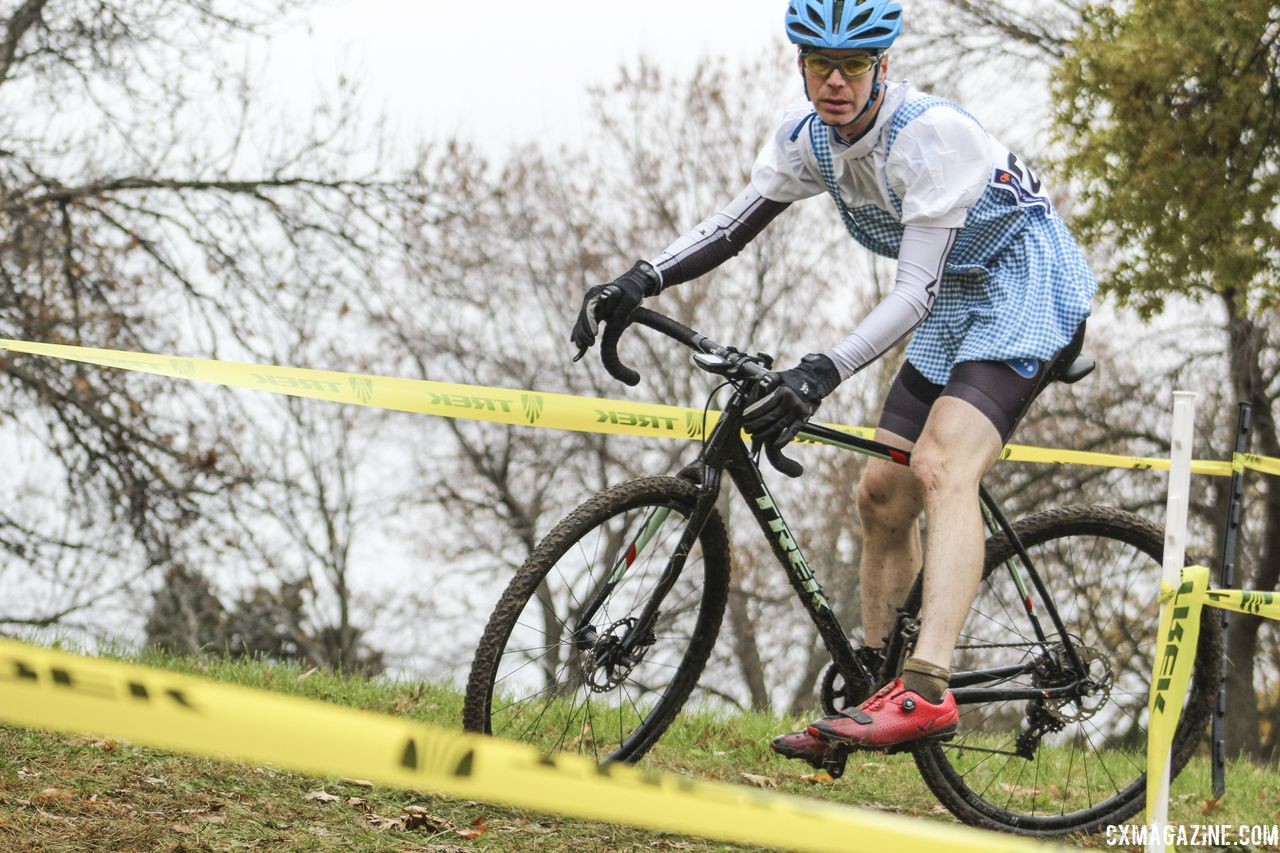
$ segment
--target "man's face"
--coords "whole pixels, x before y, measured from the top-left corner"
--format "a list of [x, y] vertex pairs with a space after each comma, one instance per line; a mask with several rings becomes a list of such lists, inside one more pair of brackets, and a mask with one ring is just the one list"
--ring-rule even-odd
[[[821, 50], [810, 53], [829, 61], [825, 63], [810, 59], [807, 65], [802, 57], [802, 64], [808, 96], [823, 123], [839, 127], [850, 123], [862, 109], [870, 95], [875, 78], [887, 68], [887, 58], [882, 58], [865, 73], [851, 78], [845, 76], [845, 72], [855, 70], [850, 68], [831, 67], [829, 72], [824, 75], [821, 66], [828, 66], [853, 58], [868, 58], [872, 55], [866, 50]], [[821, 68], [816, 74], [810, 65], [817, 65]]]

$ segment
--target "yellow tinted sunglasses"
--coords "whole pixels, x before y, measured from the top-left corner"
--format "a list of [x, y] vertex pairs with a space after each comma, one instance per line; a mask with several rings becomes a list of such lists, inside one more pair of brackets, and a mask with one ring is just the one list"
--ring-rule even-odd
[[881, 57], [877, 54], [858, 54], [839, 59], [832, 58], [815, 52], [802, 54], [801, 60], [805, 70], [816, 76], [824, 79], [830, 76], [831, 72], [838, 68], [844, 78], [850, 79], [862, 76], [872, 70], [876, 65]]

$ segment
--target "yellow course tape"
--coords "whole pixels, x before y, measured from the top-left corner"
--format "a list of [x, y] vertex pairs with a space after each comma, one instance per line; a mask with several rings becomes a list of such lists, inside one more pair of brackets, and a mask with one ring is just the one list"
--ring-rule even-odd
[[[1141, 457], [1084, 451], [1030, 447], [1011, 444], [1005, 447], [1000, 458], [1015, 461], [1057, 464], [1069, 464], [1137, 470], [1170, 470], [1169, 458]], [[1231, 476], [1232, 464], [1226, 461], [1194, 460], [1191, 467], [1193, 473], [1212, 476]]]
[[[704, 413], [701, 409], [532, 391], [274, 366], [0, 339], [0, 349], [183, 379], [315, 399], [408, 412], [507, 424], [586, 432], [700, 440], [704, 437]], [[1001, 459], [1034, 463], [1087, 465], [1136, 470], [1168, 470], [1170, 460], [1010, 444], [1003, 451]], [[1242, 454], [1239, 465], [1280, 476], [1280, 459]], [[1224, 461], [1196, 461], [1191, 464], [1193, 473], [1230, 477], [1233, 463]], [[873, 431], [864, 427], [829, 426], [868, 437]], [[714, 427], [720, 412], [706, 412], [706, 431]]]
[[1240, 460], [1240, 464], [1245, 468], [1249, 468], [1269, 475], [1280, 476], [1280, 459], [1261, 456], [1253, 454], [1235, 454]]
[[159, 355], [0, 339], [0, 349], [58, 358], [162, 376], [390, 410], [553, 429], [659, 437], [702, 438], [702, 412], [675, 406], [622, 402], [560, 394], [374, 376], [360, 374]]
[[443, 729], [401, 719], [134, 665], [96, 659], [0, 639], [0, 721], [30, 727], [124, 739], [143, 745], [199, 755], [267, 764], [307, 774], [367, 779], [385, 785], [727, 841], [806, 851], [869, 851], [931, 849], [977, 853], [1049, 849], [1024, 839], [830, 804], [793, 796], [616, 765], [599, 767], [587, 757], [564, 755], [544, 757], [536, 747]]
[[1280, 620], [1280, 593], [1248, 590], [1222, 590], [1210, 589], [1205, 592], [1205, 605], [1274, 620]]

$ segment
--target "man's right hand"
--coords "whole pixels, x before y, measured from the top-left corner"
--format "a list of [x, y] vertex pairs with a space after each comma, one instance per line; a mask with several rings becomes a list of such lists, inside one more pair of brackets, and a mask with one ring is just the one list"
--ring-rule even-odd
[[611, 283], [594, 286], [587, 290], [570, 338], [580, 351], [584, 351], [594, 345], [600, 321], [608, 324], [612, 333], [620, 334], [629, 322], [631, 314], [641, 303], [645, 297], [657, 295], [661, 287], [661, 280], [656, 270], [646, 261], [637, 261], [633, 267]]

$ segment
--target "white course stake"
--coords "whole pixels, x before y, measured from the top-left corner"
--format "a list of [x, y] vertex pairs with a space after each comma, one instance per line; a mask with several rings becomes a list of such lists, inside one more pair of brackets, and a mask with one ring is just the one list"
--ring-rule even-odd
[[[1192, 451], [1196, 392], [1175, 391], [1171, 437], [1171, 466], [1168, 487], [1163, 572], [1164, 585], [1176, 589], [1180, 583], [1185, 559]], [[1153, 814], [1146, 815], [1149, 828], [1147, 853], [1161, 853], [1165, 850], [1164, 835], [1167, 824], [1170, 780], [1169, 771], [1170, 762], [1166, 760], [1164, 777], [1158, 781], [1158, 795]]]

